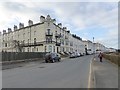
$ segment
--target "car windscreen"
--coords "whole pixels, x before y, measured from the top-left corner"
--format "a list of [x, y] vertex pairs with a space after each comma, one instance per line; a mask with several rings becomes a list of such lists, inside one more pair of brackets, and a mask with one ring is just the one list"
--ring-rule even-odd
[[44, 56], [46, 56], [50, 55], [50, 53], [48, 53]]
[[52, 53], [52, 57], [56, 57], [56, 53]]

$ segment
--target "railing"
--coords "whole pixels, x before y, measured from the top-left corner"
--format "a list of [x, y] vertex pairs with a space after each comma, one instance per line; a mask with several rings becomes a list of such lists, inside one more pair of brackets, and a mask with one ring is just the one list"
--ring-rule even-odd
[[61, 46], [61, 43], [58, 43], [57, 41], [56, 46]]
[[44, 45], [40, 42], [36, 42], [34, 43], [28, 43], [20, 44], [21, 47], [25, 47], [36, 46], [42, 46]]
[[58, 38], [62, 37], [61, 36], [61, 34], [55, 33], [55, 37]]
[[17, 43], [19, 44], [18, 47], [25, 47], [38, 46], [43, 46], [44, 43], [56, 43], [56, 46], [60, 46], [61, 44], [61, 43], [54, 41], [42, 41], [44, 42], [39, 42], [27, 43]]
[[48, 33], [47, 31], [45, 34], [47, 36], [53, 36], [53, 33], [51, 32]]
[[[20, 44], [20, 47], [25, 47], [38, 46], [43, 46], [44, 43], [57, 43], [54, 41], [44, 41], [42, 42], [29, 43], [24, 43]], [[59, 44], [60, 43], [56, 44], [59, 45]]]

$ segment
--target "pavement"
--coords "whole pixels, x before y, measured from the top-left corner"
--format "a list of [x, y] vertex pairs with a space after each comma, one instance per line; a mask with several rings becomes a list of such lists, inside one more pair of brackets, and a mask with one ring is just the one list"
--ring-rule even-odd
[[94, 57], [96, 58], [92, 61], [92, 68], [94, 73], [94, 77], [95, 87], [93, 88], [118, 88], [118, 66], [107, 60], [103, 58], [103, 62], [100, 62], [98, 57]]

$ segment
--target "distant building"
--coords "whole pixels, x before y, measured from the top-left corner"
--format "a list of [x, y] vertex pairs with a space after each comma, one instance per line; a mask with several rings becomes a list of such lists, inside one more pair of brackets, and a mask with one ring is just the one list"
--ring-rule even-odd
[[109, 52], [116, 52], [116, 49], [112, 48], [109, 48]]
[[98, 52], [106, 52], [107, 51], [107, 47], [106, 47], [102, 44], [98, 43], [94, 43], [95, 47], [95, 51]]
[[87, 54], [92, 54], [94, 49], [94, 47], [92, 41], [88, 40], [84, 41], [83, 40], [84, 46], [85, 46], [87, 51], [86, 50], [86, 54], [89, 53]]

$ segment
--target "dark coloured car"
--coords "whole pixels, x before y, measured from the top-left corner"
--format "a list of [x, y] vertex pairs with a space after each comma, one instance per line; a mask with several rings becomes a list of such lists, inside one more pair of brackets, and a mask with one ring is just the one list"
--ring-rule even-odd
[[58, 53], [47, 53], [45, 56], [45, 62], [48, 63], [60, 62], [61, 57], [60, 56]]

